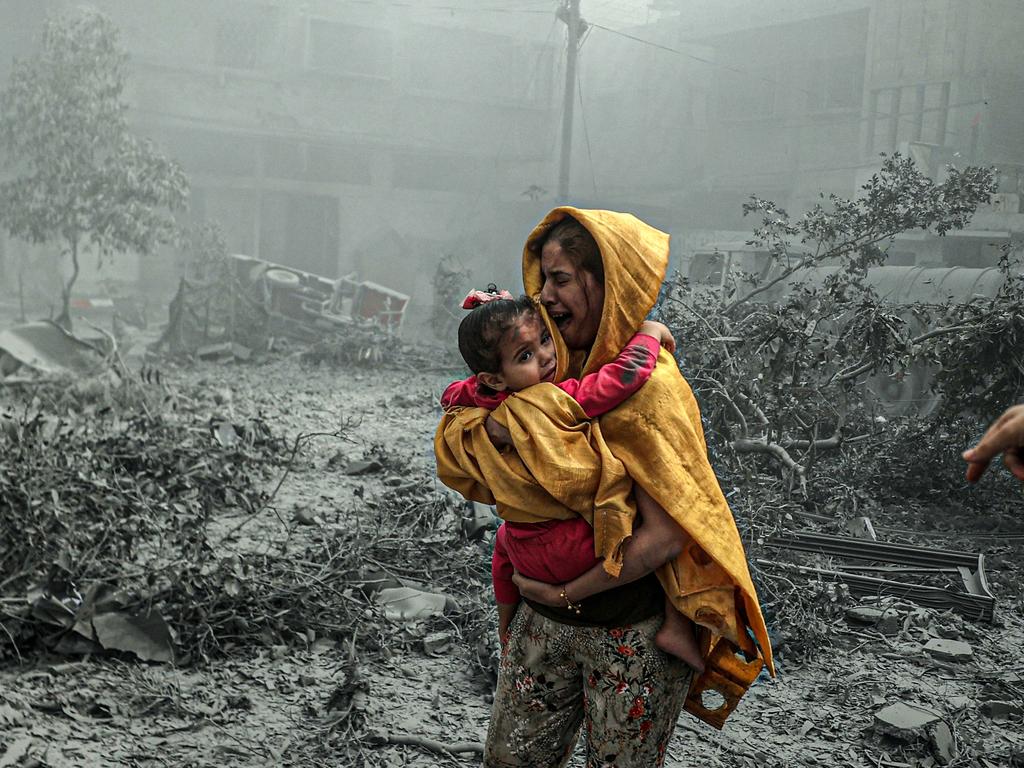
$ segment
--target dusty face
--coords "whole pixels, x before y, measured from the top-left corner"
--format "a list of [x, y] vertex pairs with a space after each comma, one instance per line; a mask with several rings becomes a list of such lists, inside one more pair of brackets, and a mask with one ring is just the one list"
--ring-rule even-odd
[[590, 348], [596, 337], [603, 309], [604, 295], [604, 284], [591, 273], [575, 265], [572, 259], [557, 242], [549, 241], [544, 246], [541, 253], [541, 265], [543, 284], [540, 299], [558, 328], [568, 348], [574, 350], [585, 350]]
[[516, 392], [541, 382], [553, 382], [556, 371], [556, 356], [551, 336], [537, 314], [531, 313], [520, 316], [512, 327], [508, 329], [499, 343], [501, 366], [498, 374], [478, 373], [479, 380], [494, 390]]

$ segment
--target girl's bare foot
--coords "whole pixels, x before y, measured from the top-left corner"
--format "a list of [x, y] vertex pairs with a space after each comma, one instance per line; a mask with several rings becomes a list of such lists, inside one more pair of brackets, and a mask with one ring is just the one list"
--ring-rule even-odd
[[667, 606], [664, 623], [655, 636], [655, 643], [659, 649], [684, 661], [698, 674], [702, 673], [706, 667], [695, 636], [693, 623], [673, 608]]

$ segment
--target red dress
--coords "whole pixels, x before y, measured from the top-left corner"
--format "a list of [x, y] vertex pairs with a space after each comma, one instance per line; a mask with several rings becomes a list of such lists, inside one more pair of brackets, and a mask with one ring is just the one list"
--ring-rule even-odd
[[[504, 522], [497, 531], [492, 562], [492, 577], [497, 603], [516, 604], [521, 598], [512, 580], [513, 568], [529, 578], [554, 584], [570, 581], [590, 569], [598, 560], [594, 554], [593, 530], [585, 519], [577, 518], [531, 523]], [[596, 418], [620, 405], [647, 381], [655, 366], [659, 350], [659, 341], [648, 334], [636, 333], [615, 360], [581, 379], [568, 379], [555, 385], [575, 399], [590, 419]], [[448, 385], [440, 401], [445, 409], [466, 406], [493, 409], [514, 393], [503, 392], [491, 393], [480, 392], [476, 376]]]

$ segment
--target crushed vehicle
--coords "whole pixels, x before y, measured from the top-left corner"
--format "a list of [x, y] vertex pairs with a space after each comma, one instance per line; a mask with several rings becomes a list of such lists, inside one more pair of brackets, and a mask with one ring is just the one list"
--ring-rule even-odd
[[150, 350], [158, 351], [165, 346], [172, 354], [185, 353], [203, 357], [230, 356], [247, 360], [253, 349], [270, 347], [276, 338], [287, 337], [309, 342], [357, 334], [368, 337], [393, 338], [400, 333], [410, 297], [385, 286], [349, 275], [334, 280], [285, 265], [241, 255], [230, 255], [200, 275], [187, 275], [181, 279], [177, 293], [170, 303], [168, 327]]

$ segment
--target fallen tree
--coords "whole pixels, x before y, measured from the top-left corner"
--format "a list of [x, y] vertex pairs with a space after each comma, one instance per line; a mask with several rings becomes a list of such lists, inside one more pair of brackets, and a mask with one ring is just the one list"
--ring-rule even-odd
[[744, 211], [762, 217], [749, 245], [768, 255], [765, 270], [728, 274], [722, 290], [706, 290], [677, 275], [659, 305], [659, 314], [680, 340], [680, 365], [701, 402], [713, 449], [726, 452], [741, 476], [773, 464], [805, 498], [821, 457], [855, 450], [896, 450], [897, 438], [911, 440], [910, 422], [924, 426], [917, 415], [892, 416], [872, 388], [879, 379], [898, 379], [919, 368], [937, 372], [932, 386], [944, 404], [929, 421], [948, 433], [967, 408], [978, 419], [987, 419], [1024, 390], [1024, 363], [1018, 351], [1024, 328], [1019, 309], [1024, 301], [1024, 283], [1009, 249], [1001, 262], [1002, 283], [997, 295], [989, 297], [952, 296], [938, 302], [893, 303], [877, 290], [887, 247], [897, 234], [915, 229], [940, 236], [966, 226], [977, 206], [987, 201], [994, 188], [991, 170], [979, 168], [951, 169], [944, 182], [936, 183], [923, 174], [909, 158], [890, 156], [854, 200], [831, 196], [796, 220], [772, 202], [754, 197]]

